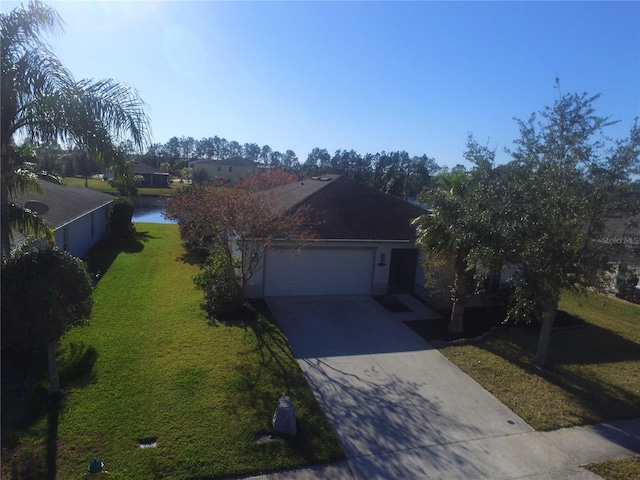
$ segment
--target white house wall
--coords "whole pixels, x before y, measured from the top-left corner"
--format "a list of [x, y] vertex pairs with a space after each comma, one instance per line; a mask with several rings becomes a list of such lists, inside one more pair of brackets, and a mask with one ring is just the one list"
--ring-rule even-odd
[[[106, 221], [111, 205], [107, 205], [74, 220], [62, 226], [55, 229], [54, 233], [56, 246], [61, 250], [65, 250], [77, 257], [83, 257], [92, 246], [103, 237], [106, 231]], [[92, 214], [93, 216], [93, 232], [92, 229]], [[65, 234], [66, 236], [66, 246], [65, 243]]]

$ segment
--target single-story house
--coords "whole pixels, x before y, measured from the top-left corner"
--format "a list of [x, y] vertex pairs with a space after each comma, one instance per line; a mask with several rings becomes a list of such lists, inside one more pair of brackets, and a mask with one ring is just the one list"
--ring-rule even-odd
[[411, 292], [424, 285], [424, 275], [419, 261], [420, 253], [415, 244], [416, 233], [411, 221], [426, 211], [418, 207], [339, 175], [326, 175], [282, 186], [269, 191], [270, 199], [280, 208], [292, 211], [297, 208], [310, 208], [317, 220], [311, 224], [315, 237], [300, 248], [288, 241], [275, 241], [265, 253], [261, 266], [249, 281], [245, 293], [250, 298], [278, 296], [333, 295], [383, 295], [389, 293]]
[[[55, 245], [63, 251], [67, 251], [77, 257], [82, 257], [96, 242], [100, 240], [106, 231], [108, 220], [114, 200], [114, 196], [93, 189], [82, 187], [67, 187], [48, 181], [40, 181], [44, 191], [44, 196], [40, 197], [30, 194], [18, 194], [12, 201], [38, 214], [54, 231]], [[27, 239], [21, 234], [14, 231], [14, 243], [21, 243]]]
[[169, 173], [162, 172], [158, 169], [142, 162], [134, 162], [132, 166], [134, 175], [141, 175], [144, 179], [142, 183], [137, 187], [142, 188], [164, 188], [169, 186]]
[[223, 160], [200, 160], [189, 162], [189, 167], [193, 173], [197, 170], [204, 170], [212, 181], [217, 183], [234, 184], [238, 179], [251, 177], [256, 174], [256, 164], [250, 160], [240, 157], [233, 157]]

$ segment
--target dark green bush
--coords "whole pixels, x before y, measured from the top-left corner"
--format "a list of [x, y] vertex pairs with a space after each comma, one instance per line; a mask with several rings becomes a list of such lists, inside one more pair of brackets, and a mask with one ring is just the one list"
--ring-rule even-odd
[[120, 196], [116, 198], [109, 218], [109, 230], [114, 233], [127, 233], [132, 231], [132, 218], [134, 211], [134, 202], [128, 198]]
[[200, 271], [193, 279], [196, 287], [204, 292], [204, 302], [203, 306], [210, 320], [227, 320], [243, 303], [243, 294], [241, 284], [236, 274], [228, 268], [228, 264], [222, 255], [212, 254], [207, 258]]

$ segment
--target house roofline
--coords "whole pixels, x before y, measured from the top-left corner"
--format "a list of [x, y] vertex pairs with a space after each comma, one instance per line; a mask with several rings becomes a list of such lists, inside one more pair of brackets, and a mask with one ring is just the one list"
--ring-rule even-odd
[[67, 221], [57, 226], [52, 226], [53, 230], [55, 231], [68, 225], [74, 222], [80, 218], [82, 218], [96, 211], [101, 209], [110, 204], [114, 202], [115, 199], [98, 206], [91, 210], [86, 211], [83, 215], [79, 215], [70, 220]]

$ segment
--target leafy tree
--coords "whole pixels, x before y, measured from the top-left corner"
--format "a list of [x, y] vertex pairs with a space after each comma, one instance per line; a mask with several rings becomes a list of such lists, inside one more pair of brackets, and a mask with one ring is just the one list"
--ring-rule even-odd
[[[62, 22], [55, 10], [39, 1], [34, 0], [26, 7], [20, 7], [0, 16], [1, 57], [0, 96], [1, 105], [0, 134], [0, 195], [1, 215], [0, 241], [3, 255], [9, 251], [11, 243], [11, 230], [28, 212], [11, 202], [10, 195], [29, 184], [19, 183], [17, 171], [20, 164], [13, 145], [14, 135], [24, 135], [33, 140], [52, 142], [59, 140], [74, 144], [101, 161], [104, 167], [111, 167], [118, 171], [122, 165], [116, 147], [117, 142], [128, 135], [140, 149], [146, 141], [148, 134], [148, 120], [143, 103], [133, 89], [113, 80], [75, 80], [42, 40], [42, 33], [58, 33]], [[36, 224], [37, 217], [29, 223]]]
[[57, 346], [63, 334], [73, 327], [87, 324], [93, 306], [91, 281], [81, 261], [65, 252], [52, 247], [27, 251], [19, 251], [3, 259], [1, 288], [2, 294], [1, 314], [2, 328], [2, 348], [25, 350], [36, 346], [46, 348], [49, 367], [50, 392], [57, 393], [60, 389], [56, 361]]
[[191, 178], [194, 185], [198, 185], [202, 186], [208, 184], [211, 179], [209, 173], [205, 169], [201, 168], [195, 168], [191, 175]]
[[293, 183], [300, 179], [296, 174], [277, 168], [264, 172], [260, 172], [250, 177], [240, 179], [235, 183], [235, 188], [242, 189], [251, 192], [257, 192], [272, 189], [276, 187]]
[[258, 164], [260, 155], [261, 149], [256, 143], [245, 143], [242, 148], [242, 156], [247, 159]]
[[227, 156], [231, 157], [242, 156], [242, 151], [243, 153], [242, 146], [236, 141], [230, 141], [228, 144], [229, 151]]
[[286, 169], [293, 170], [297, 170], [300, 166], [298, 158], [295, 153], [295, 152], [291, 150], [287, 150], [282, 158], [282, 164]]
[[260, 267], [265, 252], [275, 239], [290, 239], [295, 242], [301, 242], [310, 237], [307, 227], [309, 220], [309, 212], [302, 208], [292, 211], [285, 210], [277, 206], [269, 191], [257, 191], [253, 188], [260, 188], [260, 182], [253, 183], [249, 181], [241, 188], [196, 187], [186, 188], [174, 195], [167, 205], [167, 216], [178, 221], [183, 240], [189, 249], [220, 257], [224, 263], [227, 274], [237, 285], [242, 293], [249, 280]]
[[217, 153], [214, 142], [212, 137], [207, 138], [203, 138], [196, 142], [195, 151], [198, 158], [207, 160], [211, 160], [215, 158]]
[[[131, 161], [122, 160], [123, 167], [118, 178], [111, 181], [111, 185], [118, 190], [119, 195], [126, 197], [130, 197], [137, 196], [138, 193], [137, 186], [141, 184], [144, 180], [143, 176], [135, 174], [133, 170], [133, 165]], [[119, 154], [124, 157], [123, 153]]]
[[88, 178], [95, 174], [100, 172], [100, 165], [94, 160], [84, 151], [76, 150], [73, 154], [73, 164], [74, 170], [76, 174], [82, 176], [85, 180], [85, 187], [88, 187]]
[[381, 170], [381, 189], [386, 192], [396, 195], [401, 195], [406, 202], [410, 196], [417, 195], [428, 183], [433, 173], [437, 171], [438, 167], [435, 160], [424, 155], [420, 157], [410, 157], [406, 151], [400, 152], [393, 152], [384, 158], [384, 163]]
[[326, 149], [321, 149], [316, 147], [312, 149], [302, 167], [303, 174], [309, 177], [317, 176], [322, 174], [329, 173], [331, 156]]
[[595, 115], [594, 103], [599, 97], [585, 94], [566, 94], [549, 107], [525, 121], [519, 120], [520, 138], [515, 141], [515, 149], [510, 152], [514, 160], [501, 168], [494, 184], [494, 201], [485, 205], [490, 212], [484, 222], [499, 227], [503, 240], [500, 254], [505, 261], [518, 267], [514, 300], [510, 310], [510, 316], [523, 319], [541, 319], [542, 325], [534, 364], [545, 366], [551, 330], [556, 316], [561, 290], [568, 288], [585, 288], [598, 285], [609, 268], [606, 247], [596, 239], [602, 238], [605, 214], [617, 208], [615, 200], [621, 188], [630, 182], [631, 175], [638, 173], [640, 158], [640, 130], [636, 121], [628, 138], [616, 142], [613, 148], [607, 146], [605, 128], [613, 124], [609, 117]]
[[261, 150], [261, 152], [259, 156], [259, 163], [266, 166], [266, 165], [270, 165], [271, 160], [272, 150], [268, 145], [264, 145]]
[[186, 137], [182, 136], [179, 141], [179, 146], [180, 144], [179, 151], [180, 153], [179, 158], [187, 162], [188, 162], [195, 156], [196, 148], [196, 140], [192, 137]]

